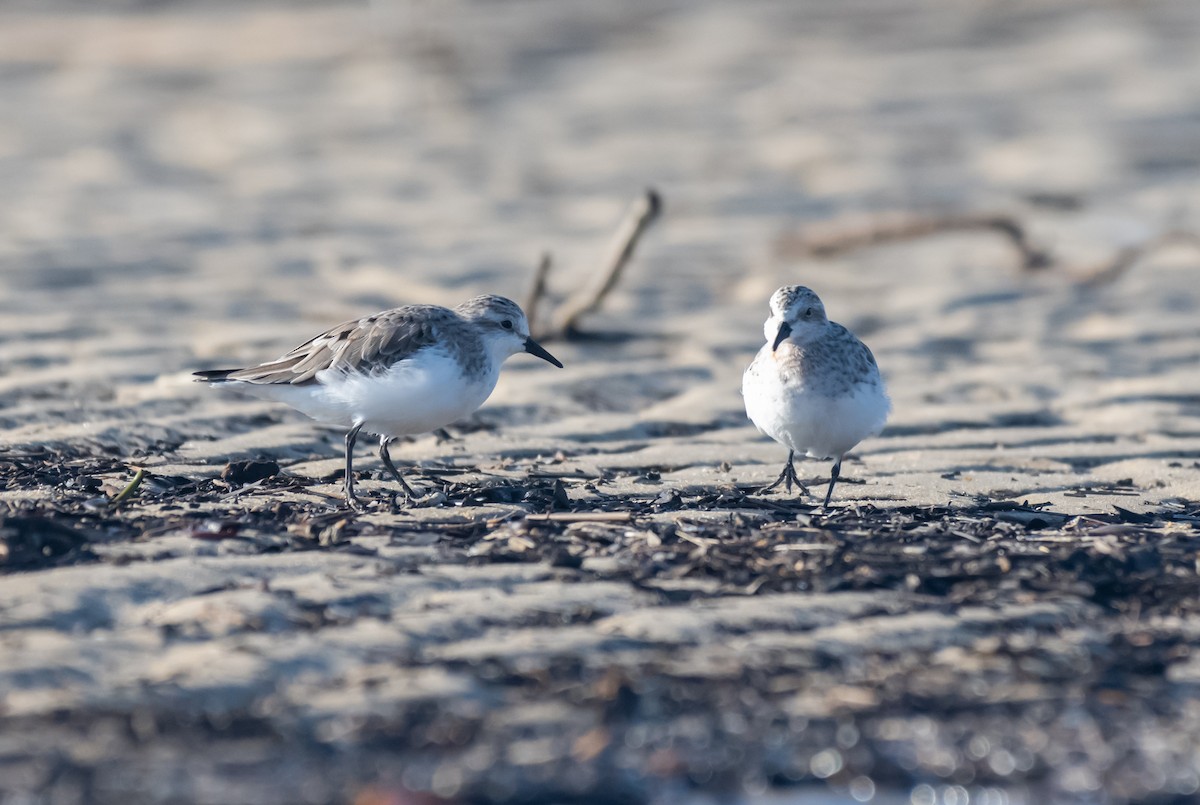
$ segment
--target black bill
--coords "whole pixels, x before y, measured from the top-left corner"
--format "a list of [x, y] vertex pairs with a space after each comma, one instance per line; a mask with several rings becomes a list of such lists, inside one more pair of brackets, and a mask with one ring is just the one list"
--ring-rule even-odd
[[781, 324], [776, 336], [772, 345], [772, 352], [776, 351], [780, 344], [784, 340], [791, 334], [792, 330], [791, 326], [785, 322]]
[[563, 364], [531, 338], [527, 338], [524, 343], [524, 347], [526, 352], [542, 359], [554, 365], [559, 368], [563, 368]]

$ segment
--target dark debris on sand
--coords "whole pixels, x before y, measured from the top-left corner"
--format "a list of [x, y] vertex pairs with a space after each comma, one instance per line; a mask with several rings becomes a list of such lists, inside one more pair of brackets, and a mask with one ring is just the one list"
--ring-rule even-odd
[[[1019, 591], [1038, 593], [1059, 589], [1118, 612], [1189, 613], [1198, 601], [1196, 556], [1200, 546], [1200, 505], [1181, 503], [1154, 515], [1140, 515], [1121, 508], [1106, 516], [1074, 517], [1032, 505], [998, 501], [965, 508], [852, 505], [826, 511], [814, 506], [755, 497], [748, 490], [728, 489], [684, 498], [672, 491], [650, 500], [620, 499], [611, 511], [629, 512], [628, 522], [595, 521], [590, 516], [507, 520], [481, 541], [471, 535], [459, 546], [474, 560], [564, 562], [564, 558], [612, 557], [619, 561], [618, 575], [644, 585], [658, 579], [696, 578], [716, 581], [722, 593], [891, 589], [941, 597], [952, 603], [983, 602]], [[680, 512], [670, 520], [639, 518], [667, 512]], [[710, 513], [728, 511], [728, 516], [714, 521]]]
[[[403, 753], [421, 780], [452, 772], [465, 802], [586, 800], [603, 792], [641, 803], [670, 783], [728, 790], [820, 782], [845, 789], [863, 778], [884, 789], [924, 784], [1029, 788], [1038, 802], [1104, 788], [1112, 801], [1181, 802], [1200, 788], [1193, 748], [1200, 744], [1200, 709], [1193, 706], [1200, 673], [1175, 674], [1200, 648], [1200, 636], [1177, 625], [1200, 609], [1200, 504], [1178, 500], [1144, 515], [1119, 506], [1106, 516], [1077, 516], [1028, 502], [994, 501], [939, 507], [848, 505], [829, 510], [740, 487], [672, 490], [637, 497], [600, 494], [583, 507], [569, 495], [591, 481], [533, 473], [523, 479], [470, 482], [451, 470], [424, 474], [433, 492], [422, 505], [447, 509], [446, 520], [418, 524], [393, 502], [394, 526], [350, 516], [331, 498], [280, 499], [284, 493], [313, 486], [269, 461], [242, 462], [207, 480], [146, 474], [135, 497], [113, 502], [134, 471], [116, 458], [47, 452], [0, 455], [0, 480], [10, 489], [54, 489], [53, 503], [12, 504], [0, 520], [0, 576], [70, 563], [111, 561], [93, 547], [181, 532], [199, 540], [239, 540], [261, 552], [370, 548], [356, 536], [408, 541], [416, 531], [433, 537], [441, 563], [543, 563], [564, 580], [615, 580], [672, 606], [775, 593], [883, 592], [913, 616], [963, 618], [971, 645], [871, 644], [772, 650], [691, 666], [677, 656], [678, 647], [636, 644], [630, 659], [601, 662], [567, 653], [539, 665], [496, 660], [466, 666], [502, 710], [555, 701], [602, 724], [584, 735], [549, 736], [563, 744], [536, 773], [499, 761], [484, 770], [463, 764], [466, 750], [494, 746], [498, 758], [516, 734], [495, 712], [462, 713], [436, 705], [371, 717], [332, 743], [298, 722], [247, 711], [233, 733], [147, 703], [148, 714], [74, 712], [57, 723], [21, 726], [74, 736], [116, 719], [115, 745], [136, 753], [140, 737], [129, 720], [151, 718], [155, 742], [187, 749], [224, 740], [248, 741], [302, 759], [318, 790], [348, 790]], [[502, 515], [454, 518], [456, 507], [503, 503]]]

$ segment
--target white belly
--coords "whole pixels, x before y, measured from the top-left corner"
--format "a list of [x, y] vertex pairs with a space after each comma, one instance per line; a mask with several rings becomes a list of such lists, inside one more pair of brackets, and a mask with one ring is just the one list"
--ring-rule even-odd
[[845, 394], [832, 397], [804, 388], [802, 384], [788, 384], [768, 364], [760, 372], [747, 371], [743, 379], [743, 395], [747, 414], [761, 432], [799, 454], [817, 458], [839, 458], [864, 439], [881, 431], [891, 405], [880, 381], [858, 383]]
[[317, 383], [303, 386], [236, 384], [241, 390], [290, 405], [316, 420], [349, 428], [361, 421], [365, 431], [379, 435], [399, 436], [423, 433], [451, 424], [468, 416], [480, 407], [494, 389], [499, 373], [499, 366], [487, 368], [483, 375], [469, 379], [464, 377], [458, 364], [443, 353], [422, 352], [417, 358], [399, 362], [385, 372], [374, 375], [357, 374], [346, 376], [331, 370], [317, 374]]

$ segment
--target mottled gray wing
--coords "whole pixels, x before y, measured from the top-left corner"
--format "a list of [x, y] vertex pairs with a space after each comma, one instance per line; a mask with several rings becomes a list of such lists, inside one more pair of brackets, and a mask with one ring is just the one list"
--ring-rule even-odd
[[438, 342], [440, 330], [451, 328], [460, 320], [452, 311], [440, 307], [415, 305], [398, 308], [336, 326], [299, 346], [277, 360], [231, 372], [224, 379], [258, 384], [279, 384], [302, 385], [316, 382], [316, 374], [327, 369], [336, 369], [348, 374], [359, 373], [369, 374], [383, 370]]

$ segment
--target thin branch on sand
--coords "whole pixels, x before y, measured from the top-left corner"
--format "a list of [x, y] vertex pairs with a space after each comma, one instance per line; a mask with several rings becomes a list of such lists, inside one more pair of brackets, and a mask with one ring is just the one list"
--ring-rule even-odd
[[585, 315], [598, 309], [618, 282], [625, 267], [634, 253], [638, 240], [651, 223], [657, 218], [661, 210], [661, 198], [650, 188], [631, 205], [611, 241], [602, 270], [595, 274], [596, 281], [567, 299], [556, 313], [552, 325], [553, 332], [568, 336], [576, 331], [578, 321]]
[[1174, 246], [1190, 246], [1200, 251], [1200, 234], [1184, 231], [1170, 231], [1137, 245], [1122, 249], [1111, 259], [1088, 270], [1077, 272], [1083, 275], [1080, 284], [1091, 287], [1108, 284], [1117, 280], [1135, 265], [1155, 252]]
[[950, 231], [993, 231], [1003, 236], [1018, 252], [1024, 270], [1041, 270], [1053, 263], [1049, 255], [1033, 246], [1020, 222], [1010, 216], [995, 214], [972, 214], [933, 216], [906, 214], [886, 214], [865, 218], [858, 217], [813, 225], [800, 232], [783, 236], [776, 245], [775, 253], [788, 258], [828, 257], [862, 248], [895, 241], [910, 240]]
[[629, 522], [634, 518], [631, 512], [552, 512], [550, 513], [534, 513], [526, 515], [524, 519], [529, 522], [560, 522], [564, 523], [597, 522]]
[[775, 250], [777, 255], [793, 259], [829, 257], [858, 249], [899, 241], [910, 240], [951, 231], [990, 230], [1002, 235], [1019, 254], [1021, 270], [1032, 272], [1059, 267], [1084, 286], [1098, 286], [1115, 281], [1141, 260], [1162, 249], [1180, 245], [1200, 248], [1200, 234], [1184, 231], [1171, 231], [1118, 251], [1113, 257], [1094, 266], [1064, 266], [1061, 260], [1032, 244], [1021, 222], [1010, 216], [998, 214], [977, 214], [934, 216], [887, 214], [868, 218], [858, 217], [827, 222], [811, 226], [800, 232], [785, 235], [778, 240]]
[[[582, 318], [600, 308], [607, 297], [617, 285], [636, 248], [642, 235], [661, 213], [662, 205], [661, 198], [655, 190], [647, 189], [630, 206], [615, 232], [600, 268], [592, 276], [592, 281], [567, 298], [549, 317], [549, 326], [534, 332], [540, 340], [569, 339], [579, 333], [578, 325]], [[551, 257], [546, 253], [535, 271], [525, 309], [531, 324], [539, 318], [537, 311], [544, 298], [548, 295], [547, 279], [551, 266]]]
[[547, 277], [552, 267], [552, 255], [548, 252], [544, 252], [534, 273], [523, 307], [531, 332], [536, 328], [538, 310], [541, 302], [546, 293], [546, 283]]

